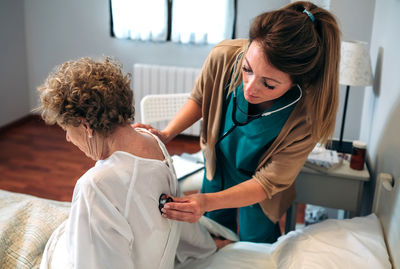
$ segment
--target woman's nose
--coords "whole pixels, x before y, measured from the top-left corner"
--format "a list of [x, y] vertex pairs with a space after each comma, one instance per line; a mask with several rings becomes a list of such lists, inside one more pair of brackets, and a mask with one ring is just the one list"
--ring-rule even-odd
[[66, 133], [66, 141], [69, 142], [70, 142], [70, 139], [68, 133]]
[[254, 76], [249, 76], [249, 77], [246, 84], [245, 89], [248, 93], [254, 93], [256, 89], [256, 80]]

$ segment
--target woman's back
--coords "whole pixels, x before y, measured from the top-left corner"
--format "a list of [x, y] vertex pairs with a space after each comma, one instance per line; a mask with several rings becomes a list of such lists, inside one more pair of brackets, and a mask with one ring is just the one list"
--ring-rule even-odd
[[[164, 161], [142, 158], [123, 151], [116, 151], [109, 158], [100, 161], [80, 178], [75, 186], [70, 216], [66, 223], [65, 232], [60, 238], [65, 239], [69, 259], [68, 263], [74, 264], [74, 268], [173, 268], [176, 249], [179, 239], [179, 223], [162, 217], [158, 209], [158, 202], [161, 192], [177, 196], [177, 183], [168, 154], [164, 151], [166, 157]], [[60, 266], [60, 261], [53, 260], [52, 267]], [[63, 244], [62, 240], [55, 245]], [[49, 241], [50, 245], [55, 243]]]

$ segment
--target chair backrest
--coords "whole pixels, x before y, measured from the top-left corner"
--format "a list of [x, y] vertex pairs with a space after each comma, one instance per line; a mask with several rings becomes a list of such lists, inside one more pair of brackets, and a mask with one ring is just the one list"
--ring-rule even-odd
[[187, 100], [190, 94], [191, 93], [173, 93], [171, 94], [161, 94], [147, 95], [143, 97], [140, 103], [141, 113], [141, 122], [145, 124], [151, 124], [162, 121], [168, 121], [172, 119]]

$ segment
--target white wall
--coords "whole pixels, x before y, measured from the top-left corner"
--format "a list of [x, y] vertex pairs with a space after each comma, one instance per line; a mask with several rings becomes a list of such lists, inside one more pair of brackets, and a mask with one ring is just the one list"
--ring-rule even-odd
[[135, 42], [128, 40], [118, 40], [110, 36], [110, 21], [109, 0], [87, 0], [83, 1], [77, 0], [37, 0], [33, 1], [27, 0], [25, 6], [29, 79], [29, 89], [31, 93], [31, 105], [35, 106], [37, 99], [35, 88], [42, 83], [51, 69], [55, 66], [67, 60], [74, 59], [85, 56], [97, 57], [103, 55], [115, 56], [123, 63], [125, 72], [132, 72], [133, 62], [155, 64], [200, 67], [212, 46], [185, 46], [168, 42], [168, 43]]
[[400, 38], [399, 32], [400, 26], [400, 20], [398, 16], [400, 9], [400, 0], [376, 0], [375, 15], [371, 45], [372, 64], [375, 75], [374, 86], [366, 91], [364, 102], [364, 107], [362, 115], [361, 138], [368, 142], [368, 151], [375, 174], [381, 172], [388, 172], [393, 174], [398, 179], [400, 176], [400, 111], [400, 54], [399, 50]]
[[[37, 100], [36, 87], [41, 84], [49, 72], [54, 66], [67, 60], [85, 56], [113, 55], [122, 61], [126, 72], [132, 72], [133, 63], [142, 63], [196, 67], [200, 67], [212, 47], [201, 45], [185, 45], [169, 43], [156, 43], [136, 42], [128, 40], [120, 40], [110, 37], [110, 27], [109, 0], [87, 0], [83, 1], [75, 0], [64, 1], [60, 0], [25, 0], [25, 18], [27, 57], [27, 67], [29, 78], [30, 105], [31, 109], [37, 106]], [[357, 39], [370, 42], [375, 0], [331, 0], [331, 10], [337, 17], [345, 39]], [[289, 0], [238, 0], [237, 23], [236, 29], [237, 37], [246, 38], [251, 19], [262, 12], [279, 8], [289, 3]], [[365, 92], [355, 87], [351, 89], [344, 135], [345, 139], [358, 139], [361, 119], [362, 101]], [[334, 137], [339, 137], [342, 109], [342, 105], [340, 105], [335, 133]], [[341, 87], [341, 104], [344, 99], [344, 87]], [[358, 14], [353, 14], [356, 9]], [[0, 100], [0, 106], [4, 101]], [[4, 52], [0, 51], [0, 56]]]
[[[371, 38], [372, 27], [374, 15], [375, 0], [331, 0], [331, 10], [337, 17], [342, 33], [342, 40], [359, 40], [364, 41], [370, 44]], [[361, 116], [365, 91], [369, 88], [361, 87], [350, 87], [344, 132], [344, 140], [358, 140], [360, 136]], [[338, 138], [340, 135], [340, 130], [343, 113], [343, 108], [345, 97], [345, 85], [341, 85], [340, 90], [340, 102], [337, 117], [334, 137]]]
[[1, 39], [0, 44], [0, 126], [4, 125], [20, 118], [28, 114], [30, 108], [27, 72], [25, 42], [24, 11], [24, 0], [0, 0], [0, 35]]
[[[400, 26], [400, 21], [399, 17], [400, 9], [400, 0], [377, 0], [375, 8], [373, 30], [371, 42], [371, 51], [373, 68], [375, 75], [374, 86], [366, 91], [364, 102], [364, 107], [362, 115], [361, 138], [368, 142], [368, 154], [371, 161], [371, 166], [373, 171], [372, 180], [372, 186], [378, 174], [382, 172], [393, 174], [397, 188], [387, 195], [393, 197], [397, 197], [391, 208], [386, 208], [387, 216], [391, 217], [393, 221], [391, 223], [395, 224], [394, 218], [399, 218], [400, 212], [400, 195], [394, 192], [399, 191], [400, 175], [400, 62], [400, 54], [399, 50], [400, 38], [399, 32]], [[400, 264], [400, 255], [398, 248], [400, 247], [398, 229], [391, 227], [384, 227], [388, 234], [388, 240], [391, 244], [392, 257], [396, 264]]]
[[237, 38], [248, 38], [248, 33], [252, 19], [260, 13], [268, 11], [281, 8], [283, 6], [289, 3], [289, 0], [267, 0], [269, 1], [263, 0], [237, 0], [237, 10], [236, 33]]

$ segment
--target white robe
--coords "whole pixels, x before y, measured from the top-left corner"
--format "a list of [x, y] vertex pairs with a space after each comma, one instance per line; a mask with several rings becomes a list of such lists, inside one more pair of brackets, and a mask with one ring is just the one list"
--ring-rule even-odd
[[70, 216], [63, 225], [56, 229], [47, 244], [42, 260], [41, 268], [125, 268], [173, 268], [176, 250], [180, 236], [180, 223], [162, 217], [158, 208], [160, 194], [165, 193], [174, 196], [178, 195], [177, 181], [170, 158], [164, 146], [159, 142], [166, 159], [162, 161], [142, 158], [122, 151], [114, 152], [109, 158], [99, 161], [78, 180], [74, 190]]

